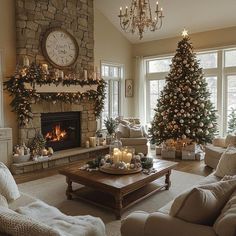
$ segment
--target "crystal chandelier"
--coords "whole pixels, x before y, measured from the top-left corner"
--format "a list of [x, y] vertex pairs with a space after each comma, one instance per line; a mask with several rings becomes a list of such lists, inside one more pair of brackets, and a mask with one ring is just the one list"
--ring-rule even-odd
[[153, 18], [150, 4], [149, 0], [132, 0], [130, 9], [126, 6], [124, 14], [122, 11], [122, 6], [120, 9], [120, 13], [118, 16], [120, 19], [120, 25], [122, 29], [126, 32], [130, 31], [134, 34], [137, 28], [140, 40], [141, 39], [143, 38], [143, 34], [147, 28], [151, 31], [154, 31], [161, 28], [162, 27], [163, 9], [159, 8], [158, 2], [156, 2], [156, 4], [155, 17]]

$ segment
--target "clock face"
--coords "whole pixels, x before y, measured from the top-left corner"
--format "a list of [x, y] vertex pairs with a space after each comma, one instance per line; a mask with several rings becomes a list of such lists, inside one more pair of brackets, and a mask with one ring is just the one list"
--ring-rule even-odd
[[46, 36], [44, 42], [44, 49], [45, 55], [49, 61], [53, 64], [58, 67], [67, 67], [71, 65], [76, 61], [78, 53], [78, 48], [75, 38], [67, 32], [61, 29], [53, 29], [55, 30], [50, 30], [50, 31]]

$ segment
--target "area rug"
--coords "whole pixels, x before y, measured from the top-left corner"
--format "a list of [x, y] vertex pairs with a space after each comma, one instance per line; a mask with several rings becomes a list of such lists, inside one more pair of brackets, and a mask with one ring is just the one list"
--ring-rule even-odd
[[[53, 176], [37, 180], [25, 183], [19, 185], [19, 189], [23, 192], [40, 199], [51, 205], [55, 206], [59, 209], [64, 213], [70, 215], [92, 215], [101, 218], [106, 225], [107, 236], [120, 236], [120, 221], [115, 219], [114, 215], [108, 211], [98, 207], [96, 207], [78, 200], [74, 200], [70, 201], [66, 199], [65, 193], [67, 185], [64, 176], [58, 175]], [[153, 212], [157, 210], [173, 199], [184, 190], [189, 188], [201, 181], [205, 177], [201, 176], [187, 173], [174, 170], [171, 175], [171, 180], [172, 184], [170, 189], [161, 191], [133, 206], [123, 214], [122, 218], [126, 217], [131, 212], [139, 210], [149, 212]], [[80, 187], [74, 184], [73, 187]], [[160, 179], [160, 181], [164, 181], [164, 179]]]

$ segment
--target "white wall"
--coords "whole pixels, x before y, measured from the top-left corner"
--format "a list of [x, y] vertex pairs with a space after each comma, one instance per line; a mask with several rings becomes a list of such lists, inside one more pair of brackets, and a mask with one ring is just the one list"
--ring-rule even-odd
[[[95, 13], [94, 18], [94, 37], [95, 47], [94, 51], [95, 55], [95, 65], [99, 67], [101, 62], [101, 61], [105, 61], [124, 65], [125, 73], [124, 72], [125, 79], [133, 79], [132, 72], [132, 46], [130, 42], [120, 33], [100, 11], [95, 7], [94, 12]], [[125, 82], [123, 79], [121, 88], [122, 94], [121, 101], [122, 113], [125, 117], [129, 117], [134, 115], [134, 97], [128, 98], [125, 97]]]

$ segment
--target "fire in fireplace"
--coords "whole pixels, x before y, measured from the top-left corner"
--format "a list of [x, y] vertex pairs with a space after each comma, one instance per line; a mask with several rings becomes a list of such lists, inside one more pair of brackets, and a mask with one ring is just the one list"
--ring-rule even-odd
[[42, 113], [41, 116], [41, 121], [42, 133], [44, 137], [46, 140], [46, 144], [48, 147], [52, 147], [55, 151], [78, 147], [80, 146], [80, 112], [60, 112], [56, 113]]

